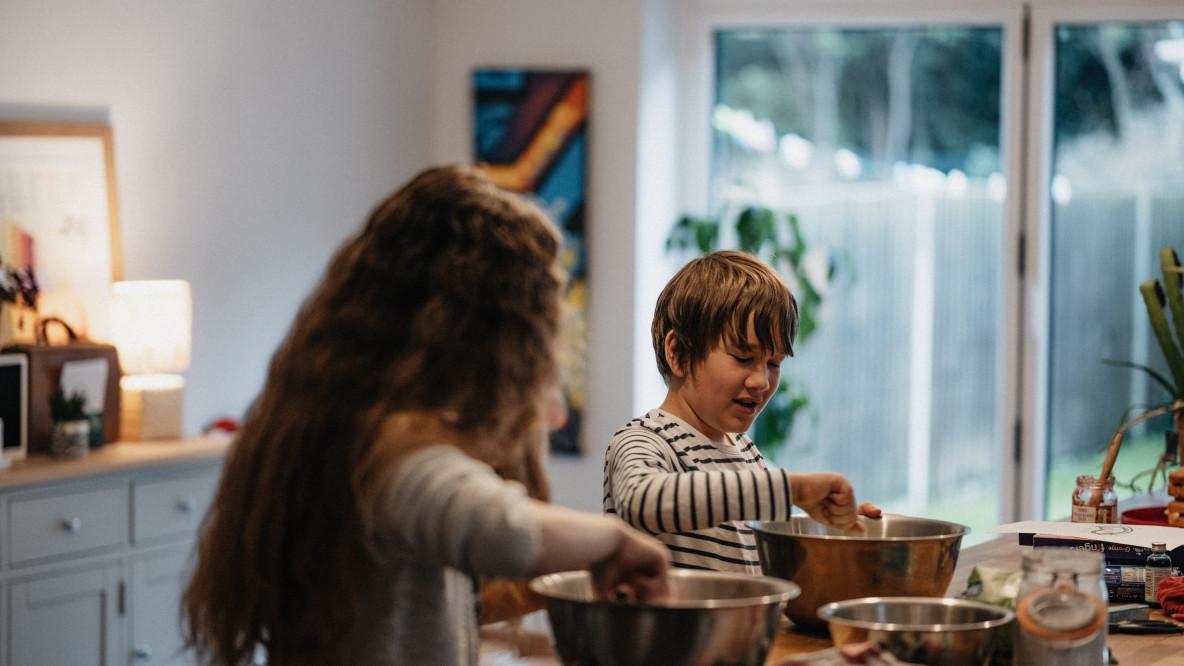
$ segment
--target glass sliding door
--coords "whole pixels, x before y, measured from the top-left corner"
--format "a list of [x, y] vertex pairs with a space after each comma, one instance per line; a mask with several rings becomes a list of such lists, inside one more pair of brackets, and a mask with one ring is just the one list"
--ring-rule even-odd
[[[718, 246], [737, 247], [741, 235], [732, 223], [744, 209], [769, 210], [780, 223], [780, 242], [798, 252], [780, 267], [803, 304], [805, 326], [794, 357], [784, 365], [781, 398], [754, 427], [755, 439], [774, 463], [797, 471], [839, 470], [851, 478], [860, 496], [895, 512], [953, 520], [973, 527], [970, 544], [992, 537], [986, 530], [1005, 521], [1066, 518], [1077, 475], [1100, 473], [1106, 447], [1131, 408], [1162, 403], [1169, 397], [1159, 382], [1130, 363], [1170, 376], [1138, 290], [1140, 282], [1161, 276], [1158, 251], [1168, 245], [1184, 253], [1184, 5], [1177, 0], [1135, 0], [1112, 8], [1097, 0], [959, 3], [924, 10], [912, 2], [849, 3], [842, 12], [825, 3], [697, 1], [680, 13], [680, 206], [722, 223]], [[1115, 471], [1121, 497], [1146, 490], [1172, 423], [1161, 416], [1129, 431]]]
[[1010, 449], [1011, 393], [1005, 388], [1009, 322], [1016, 305], [1009, 301], [1009, 192], [1006, 47], [1009, 35], [1004, 23], [962, 23], [952, 21], [846, 27], [840, 25], [744, 26], [716, 28], [713, 33], [715, 61], [708, 208], [723, 222], [722, 243], [736, 242], [728, 220], [747, 207], [760, 207], [787, 221], [781, 242], [799, 249], [798, 270], [782, 266], [803, 307], [804, 327], [795, 355], [783, 367], [782, 401], [771, 405], [756, 426], [757, 442], [776, 465], [802, 471], [838, 470], [851, 478], [860, 496], [894, 512], [951, 520], [972, 526], [971, 543], [987, 539], [986, 529], [1002, 521]]
[[[1121, 424], [1145, 406], [1167, 402], [1170, 394], [1146, 372], [1109, 362], [1137, 363], [1170, 377], [1137, 286], [1143, 281], [1161, 277], [1159, 250], [1169, 245], [1184, 253], [1184, 7], [1177, 5], [1165, 12], [1122, 10], [1091, 18], [1090, 12], [1035, 12], [1033, 27], [1035, 53], [1045, 65], [1035, 73], [1034, 86], [1047, 92], [1032, 122], [1042, 130], [1043, 161], [1037, 168], [1041, 188], [1034, 193], [1044, 230], [1040, 240], [1041, 272], [1036, 282], [1043, 310], [1035, 319], [1046, 323], [1037, 334], [1036, 362], [1043, 373], [1038, 389], [1046, 419], [1035, 434], [1043, 439], [1045, 488], [1043, 516], [1051, 520], [1068, 516], [1076, 475], [1100, 473], [1106, 447]], [[1164, 452], [1165, 432], [1173, 427], [1169, 417], [1164, 416], [1149, 420], [1128, 432], [1114, 472], [1120, 498], [1151, 488], [1149, 473]]]

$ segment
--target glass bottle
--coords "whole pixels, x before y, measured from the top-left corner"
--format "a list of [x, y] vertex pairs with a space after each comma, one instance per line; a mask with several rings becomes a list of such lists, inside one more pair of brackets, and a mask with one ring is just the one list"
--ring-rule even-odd
[[1104, 557], [1100, 552], [1057, 547], [1038, 547], [1024, 553], [1022, 566], [1023, 574], [1017, 597], [1016, 664], [1039, 664], [1043, 666], [1087, 664], [1104, 664], [1108, 661], [1106, 612], [1108, 596], [1104, 575], [1105, 564]]
[[[1072, 500], [1072, 512], [1071, 521], [1077, 523], [1117, 523], [1117, 500], [1114, 488], [1115, 477], [1109, 477], [1103, 482], [1097, 476], [1084, 475], [1077, 477], [1077, 485]], [[1095, 506], [1090, 506], [1091, 496], [1101, 487], [1101, 501]]]
[[1158, 585], [1161, 579], [1172, 576], [1172, 561], [1166, 550], [1166, 544], [1161, 542], [1152, 542], [1152, 552], [1147, 556], [1145, 575], [1145, 602], [1154, 607], [1159, 607], [1157, 597]]

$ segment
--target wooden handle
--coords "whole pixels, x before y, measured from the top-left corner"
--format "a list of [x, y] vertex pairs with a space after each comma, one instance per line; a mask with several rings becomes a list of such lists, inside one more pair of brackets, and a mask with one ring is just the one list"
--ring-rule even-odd
[[1106, 480], [1109, 478], [1119, 450], [1123, 440], [1123, 434], [1120, 430], [1115, 436], [1110, 444], [1107, 456], [1103, 466], [1098, 485], [1093, 491], [1089, 500], [1088, 506], [1097, 506], [1100, 504]]

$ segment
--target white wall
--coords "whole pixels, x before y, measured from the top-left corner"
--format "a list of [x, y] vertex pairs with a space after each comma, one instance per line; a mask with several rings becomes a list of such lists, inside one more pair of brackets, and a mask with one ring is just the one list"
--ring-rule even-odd
[[0, 117], [107, 121], [113, 126], [126, 279], [182, 278], [191, 281], [194, 303], [194, 344], [185, 397], [185, 430], [193, 434], [218, 414], [240, 416], [261, 386], [266, 365], [306, 293], [319, 278], [332, 250], [363, 221], [372, 205], [427, 164], [430, 111], [431, 4], [409, 0], [352, 0], [348, 2], [233, 0], [187, 3], [153, 0], [3, 0], [0, 13]]
[[644, 4], [635, 0], [509, 0], [441, 0], [437, 3], [438, 35], [434, 57], [434, 113], [433, 156], [440, 161], [472, 162], [470, 74], [477, 67], [586, 68], [590, 73], [590, 94], [587, 223], [590, 291], [590, 329], [589, 334], [590, 396], [582, 433], [585, 449], [582, 457], [552, 457], [549, 467], [554, 502], [591, 511], [600, 512], [603, 454], [612, 433], [634, 415], [632, 395], [634, 304], [634, 261], [639, 127], [638, 123]]
[[[185, 399], [185, 430], [192, 434], [218, 415], [240, 416], [261, 386], [267, 361], [334, 249], [382, 196], [429, 163], [471, 162], [470, 71], [479, 66], [586, 68], [591, 72], [588, 226], [591, 291], [590, 400], [584, 424], [585, 455], [552, 459], [550, 466], [555, 502], [599, 512], [603, 451], [612, 432], [637, 412], [633, 391], [635, 318], [653, 306], [634, 301], [635, 263], [653, 257], [655, 232], [635, 247], [637, 211], [667, 227], [669, 203], [662, 194], [673, 168], [673, 128], [663, 116], [663, 105], [673, 104], [671, 34], [645, 32], [661, 22], [671, 0], [437, 0], [354, 0], [350, 2], [223, 0], [200, 3], [136, 0], [4, 0], [0, 13], [0, 116], [109, 121], [114, 128], [125, 279], [183, 278], [193, 284], [194, 346]], [[639, 100], [645, 59], [662, 61], [654, 94]], [[647, 151], [639, 152], [639, 121], [645, 125]], [[639, 164], [645, 164], [645, 192], [638, 192]]]

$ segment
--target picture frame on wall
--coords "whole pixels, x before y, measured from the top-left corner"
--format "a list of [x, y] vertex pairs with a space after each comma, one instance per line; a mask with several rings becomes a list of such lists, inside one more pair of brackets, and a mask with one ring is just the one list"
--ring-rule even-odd
[[[68, 323], [81, 339], [106, 339], [110, 284], [121, 279], [123, 272], [115, 178], [112, 130], [109, 124], [21, 120], [0, 120], [0, 267], [30, 272], [35, 278], [38, 291], [35, 318], [57, 317]], [[29, 328], [14, 326], [4, 328], [22, 338], [3, 341], [28, 343]], [[26, 320], [29, 314], [5, 302], [0, 309]]]
[[27, 458], [28, 418], [28, 372], [27, 357], [21, 353], [0, 354], [0, 436], [0, 458], [8, 460], [21, 460]]
[[587, 400], [587, 320], [588, 286], [585, 228], [589, 73], [584, 70], [541, 70], [521, 68], [490, 68], [474, 70], [472, 79], [474, 111], [474, 156], [477, 167], [501, 187], [529, 196], [546, 212], [562, 232], [561, 267], [567, 275], [564, 315], [559, 337], [560, 383], [567, 412], [552, 425], [550, 448], [553, 453], [581, 454], [580, 431]]

